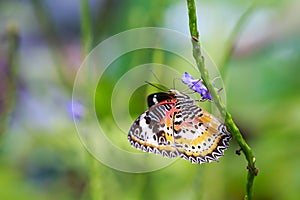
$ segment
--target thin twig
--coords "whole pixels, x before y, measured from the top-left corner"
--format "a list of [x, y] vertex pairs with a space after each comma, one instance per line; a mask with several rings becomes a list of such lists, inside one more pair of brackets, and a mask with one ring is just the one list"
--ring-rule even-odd
[[207, 87], [212, 97], [213, 101], [222, 115], [225, 116], [225, 122], [231, 133], [233, 137], [237, 142], [241, 148], [248, 162], [248, 167], [247, 165], [248, 172], [245, 199], [250, 200], [252, 199], [252, 190], [254, 178], [257, 174], [257, 169], [255, 166], [255, 158], [253, 154], [251, 149], [244, 139], [241, 133], [236, 125], [233, 120], [230, 113], [227, 111], [218, 94], [214, 88], [212, 82], [210, 78], [207, 70], [205, 67], [205, 61], [201, 51], [201, 44], [199, 38], [199, 33], [197, 29], [197, 25], [196, 8], [194, 0], [187, 0], [188, 13], [189, 17], [189, 22], [190, 34], [192, 39], [193, 51], [193, 55], [199, 70], [201, 74], [201, 77], [204, 83]]

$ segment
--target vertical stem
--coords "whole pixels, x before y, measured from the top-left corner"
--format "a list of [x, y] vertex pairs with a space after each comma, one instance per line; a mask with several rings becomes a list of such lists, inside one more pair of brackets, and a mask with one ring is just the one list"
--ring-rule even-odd
[[104, 199], [104, 195], [103, 193], [104, 191], [101, 184], [101, 178], [104, 178], [102, 177], [101, 176], [101, 169], [102, 171], [101, 163], [96, 160], [93, 156], [88, 153], [86, 153], [88, 158], [89, 168], [89, 187], [88, 189], [91, 200], [93, 200]]
[[72, 86], [72, 85], [68, 80], [63, 69], [62, 58], [63, 60], [61, 49], [63, 43], [62, 42], [58, 31], [56, 27], [56, 25], [52, 18], [48, 8], [44, 5], [45, 3], [44, 1], [36, 0], [32, 0], [32, 4], [34, 13], [35, 14], [40, 26], [44, 36], [49, 46], [49, 50], [52, 56], [52, 57], [57, 74], [60, 78], [58, 79], [65, 90], [70, 91]]
[[234, 27], [229, 36], [226, 42], [225, 47], [224, 54], [223, 58], [220, 63], [220, 70], [222, 75], [225, 76], [228, 70], [228, 63], [230, 59], [231, 56], [230, 56], [234, 50], [234, 45], [236, 41], [236, 39], [242, 27], [256, 6], [256, 2], [253, 2], [246, 10], [241, 16]]
[[190, 34], [192, 38], [193, 51], [193, 55], [201, 75], [202, 80], [209, 90], [213, 100], [219, 111], [225, 118], [225, 122], [227, 126], [232, 134], [233, 138], [237, 141], [243, 152], [248, 162], [248, 170], [245, 199], [250, 200], [252, 199], [252, 190], [254, 178], [257, 174], [257, 169], [255, 166], [255, 158], [250, 147], [248, 145], [244, 139], [241, 133], [236, 125], [233, 120], [230, 113], [227, 111], [220, 98], [218, 94], [215, 90], [212, 83], [207, 70], [205, 67], [205, 61], [201, 51], [201, 45], [197, 28], [196, 8], [194, 0], [187, 0], [188, 13], [189, 17], [189, 22]]
[[188, 9], [189, 23], [190, 32], [191, 36], [197, 38], [198, 40], [199, 36], [199, 33], [197, 29], [197, 20], [193, 20], [197, 18], [196, 15], [196, 6], [194, 0], [187, 0]]
[[[83, 58], [91, 51], [92, 47], [93, 36], [92, 29], [92, 24], [90, 7], [89, 2], [88, 0], [80, 0], [81, 28], [81, 32], [82, 54], [82, 58]], [[104, 191], [102, 187], [101, 180], [103, 179], [101, 172], [101, 164], [93, 157], [89, 154], [87, 152], [87, 156], [89, 160], [89, 192], [91, 199], [104, 199], [103, 196], [104, 196], [102, 191]]]
[[85, 56], [88, 54], [92, 47], [92, 34], [93, 36], [92, 29], [92, 23], [91, 17], [90, 6], [88, 0], [80, 0], [80, 4], [81, 20], [81, 32], [82, 42], [82, 55]]
[[19, 31], [16, 25], [11, 24], [8, 27], [4, 38], [6, 38], [5, 43], [7, 42], [8, 46], [6, 56], [7, 54], [7, 60], [4, 60], [3, 64], [1, 63], [0, 69], [2, 74], [0, 76], [1, 80], [0, 81], [1, 86], [0, 103], [0, 137], [5, 133], [6, 128], [9, 123], [11, 115], [13, 111], [16, 99], [18, 86], [18, 59], [17, 55], [19, 46]]

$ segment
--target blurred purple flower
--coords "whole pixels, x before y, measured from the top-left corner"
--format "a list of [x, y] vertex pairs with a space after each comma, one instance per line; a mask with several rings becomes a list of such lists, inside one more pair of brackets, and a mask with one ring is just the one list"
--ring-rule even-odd
[[79, 120], [83, 117], [85, 110], [85, 108], [82, 103], [77, 100], [74, 100], [68, 104], [68, 111], [71, 117], [75, 120]]
[[212, 100], [212, 98], [208, 90], [205, 85], [202, 84], [203, 81], [201, 79], [197, 79], [195, 80], [191, 75], [186, 72], [185, 72], [182, 77], [182, 81], [183, 83], [188, 85], [189, 88], [198, 93], [202, 96], [202, 101], [207, 100], [207, 99]]

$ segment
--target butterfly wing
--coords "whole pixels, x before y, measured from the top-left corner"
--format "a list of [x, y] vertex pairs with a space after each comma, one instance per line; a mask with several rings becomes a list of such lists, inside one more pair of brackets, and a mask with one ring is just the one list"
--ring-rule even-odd
[[175, 102], [169, 101], [162, 101], [152, 106], [146, 111], [139, 116], [134, 122], [129, 131], [128, 140], [130, 141], [131, 145], [146, 152], [151, 152], [165, 156], [170, 157], [176, 157], [179, 155], [177, 150], [174, 145], [173, 128], [173, 115], [175, 104]]
[[231, 137], [230, 133], [227, 131], [225, 125], [221, 123], [218, 119], [195, 104], [195, 101], [188, 96], [175, 90], [170, 90], [169, 94], [163, 93], [157, 93], [153, 94], [148, 97], [148, 104], [150, 108], [139, 116], [129, 130], [128, 139], [130, 141], [131, 145], [146, 152], [151, 152], [172, 158], [179, 156], [193, 163], [201, 164], [205, 162], [218, 161], [218, 158], [223, 155], [224, 150], [228, 148]]
[[223, 156], [224, 150], [228, 148], [231, 137], [230, 133], [226, 129], [225, 125], [220, 122], [219, 120], [209, 113], [202, 109], [198, 105], [193, 104], [189, 105], [181, 106], [180, 112], [177, 112], [174, 116], [174, 139], [175, 145], [180, 154], [180, 157], [190, 161], [190, 162], [200, 164], [205, 162], [218, 161], [219, 157]]

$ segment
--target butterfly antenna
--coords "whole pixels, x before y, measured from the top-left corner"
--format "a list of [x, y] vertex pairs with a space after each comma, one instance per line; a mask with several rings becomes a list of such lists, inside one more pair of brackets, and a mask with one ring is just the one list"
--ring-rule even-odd
[[175, 86], [175, 82], [176, 78], [174, 78], [173, 81], [173, 89], [177, 88]]
[[161, 81], [160, 80], [153, 71], [151, 68], [150, 71], [154, 77], [159, 83], [161, 85], [163, 85]]
[[[197, 84], [202, 80], [200, 79], [199, 78], [196, 82], [191, 85], [191, 87], [189, 86], [185, 89], [182, 91], [184, 92], [190, 89], [191, 91], [192, 89], [191, 88]], [[194, 91], [190, 93], [195, 93], [195, 91]]]
[[151, 83], [147, 81], [145, 81], [146, 83], [162, 91], [166, 91], [164, 88], [160, 87], [157, 85], [153, 83]]
[[[154, 72], [152, 68], [150, 69], [149, 69], [155, 79], [157, 80], [160, 86], [158, 86], [158, 84], [154, 84], [147, 81], [145, 81], [145, 82], [154, 87], [162, 91], [166, 91], [169, 89], [165, 87], [164, 86], [163, 84]], [[160, 87], [161, 86], [163, 87]]]
[[215, 77], [212, 81], [212, 84], [215, 89], [216, 89], [218, 94], [220, 94], [220, 93], [223, 89], [224, 88], [220, 88], [216, 87], [215, 82], [216, 80], [220, 78], [220, 76]]

